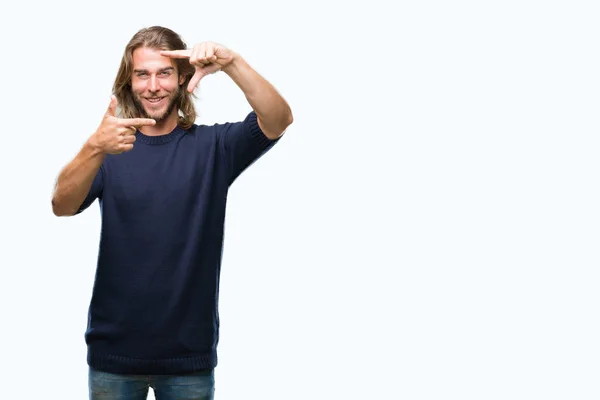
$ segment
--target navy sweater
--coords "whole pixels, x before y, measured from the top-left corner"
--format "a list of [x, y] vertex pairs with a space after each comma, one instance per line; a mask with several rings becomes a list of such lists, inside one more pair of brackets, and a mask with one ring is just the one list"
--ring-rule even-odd
[[264, 135], [258, 125], [255, 112], [251, 112], [243, 122], [194, 126], [186, 131], [178, 127], [168, 134], [160, 136], [147, 136], [138, 131], [133, 149], [129, 152], [106, 157], [79, 212], [83, 211], [98, 198], [101, 212], [101, 230], [98, 259], [85, 336], [88, 349], [87, 363], [93, 368], [114, 373], [145, 374], [182, 374], [215, 367], [217, 363], [217, 346], [219, 335], [218, 295], [226, 203], [228, 188], [240, 173], [275, 144]]

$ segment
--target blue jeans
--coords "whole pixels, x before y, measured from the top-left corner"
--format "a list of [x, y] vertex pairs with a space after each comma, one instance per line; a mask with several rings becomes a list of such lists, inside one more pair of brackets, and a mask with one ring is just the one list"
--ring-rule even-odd
[[172, 400], [176, 399], [193, 400], [214, 400], [214, 370], [203, 371], [185, 375], [122, 375], [109, 373], [89, 368], [89, 400], [146, 400], [150, 387], [154, 390], [155, 400]]

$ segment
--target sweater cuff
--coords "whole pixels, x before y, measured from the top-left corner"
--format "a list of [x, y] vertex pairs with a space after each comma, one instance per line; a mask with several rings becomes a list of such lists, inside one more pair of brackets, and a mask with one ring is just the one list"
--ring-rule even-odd
[[253, 141], [261, 148], [265, 148], [277, 142], [281, 138], [273, 139], [269, 139], [264, 133], [259, 126], [256, 113], [253, 110], [246, 118], [245, 123], [248, 130]]

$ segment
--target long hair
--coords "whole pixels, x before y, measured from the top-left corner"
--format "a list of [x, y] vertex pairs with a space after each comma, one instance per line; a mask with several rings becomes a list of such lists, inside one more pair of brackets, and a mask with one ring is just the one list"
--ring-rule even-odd
[[[131, 79], [133, 71], [133, 53], [135, 49], [145, 47], [157, 50], [181, 50], [187, 47], [185, 43], [178, 34], [167, 28], [159, 26], [152, 26], [138, 31], [131, 39], [125, 48], [118, 72], [113, 85], [113, 92], [118, 101], [122, 117], [127, 118], [135, 118], [139, 117], [135, 103], [131, 85]], [[187, 59], [174, 59], [179, 75], [185, 77], [185, 82], [179, 87], [180, 93], [176, 105], [180, 112], [178, 124], [186, 130], [195, 123], [196, 113], [193, 100], [194, 95], [186, 90], [188, 84], [195, 71]]]

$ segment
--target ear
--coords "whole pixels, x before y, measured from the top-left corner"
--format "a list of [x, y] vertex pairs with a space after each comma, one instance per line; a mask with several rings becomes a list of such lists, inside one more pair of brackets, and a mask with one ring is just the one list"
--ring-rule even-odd
[[185, 79], [186, 80], [184, 75], [180, 74], [179, 77], [179, 86], [183, 85], [185, 83]]

